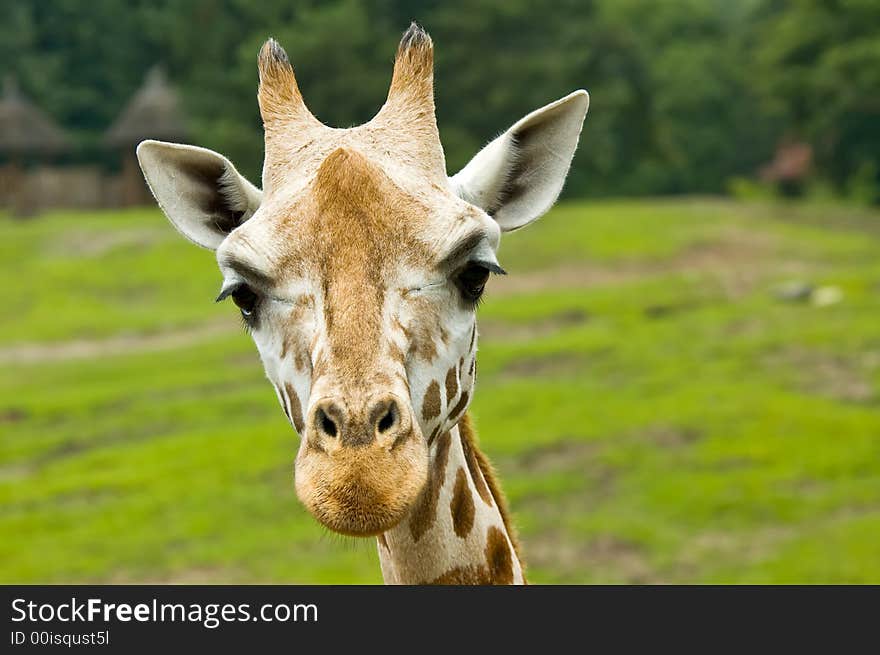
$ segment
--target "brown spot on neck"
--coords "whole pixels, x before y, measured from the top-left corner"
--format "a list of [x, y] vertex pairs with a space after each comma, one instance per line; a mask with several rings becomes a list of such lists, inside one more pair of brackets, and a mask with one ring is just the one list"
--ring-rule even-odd
[[285, 388], [289, 400], [291, 412], [289, 417], [292, 421], [297, 432], [301, 435], [303, 434], [304, 426], [304, 420], [300, 400], [295, 390], [290, 383], [285, 383]]
[[464, 567], [455, 567], [435, 578], [425, 583], [431, 585], [492, 585], [487, 569], [482, 566], [468, 566]]
[[273, 385], [279, 397], [282, 407], [284, 413], [288, 420], [288, 422], [292, 420], [288, 409], [286, 399], [285, 401], [285, 396], [280, 389], [273, 381]]
[[463, 468], [459, 468], [457, 472], [453, 491], [453, 495], [450, 505], [454, 531], [458, 537], [465, 538], [469, 534], [474, 524], [475, 512], [475, 507], [467, 479], [467, 475]]
[[425, 393], [422, 406], [422, 417], [425, 421], [429, 421], [440, 415], [441, 407], [440, 389], [438, 383], [434, 380], [432, 380]]
[[487, 485], [475, 452], [469, 439], [462, 437], [461, 443], [465, 459], [470, 475], [478, 494], [489, 507], [494, 506], [493, 497]]
[[495, 526], [491, 526], [487, 533], [487, 541], [485, 551], [489, 574], [493, 584], [512, 584], [514, 576], [512, 560], [513, 554], [504, 532]]
[[455, 366], [453, 366], [446, 374], [445, 382], [447, 403], [451, 403], [457, 394], [458, 392], [458, 374]]
[[454, 408], [449, 412], [448, 416], [450, 420], [455, 420], [464, 410], [467, 406], [469, 399], [469, 395], [466, 391], [462, 393], [461, 397]]
[[[512, 524], [505, 497], [495, 474], [494, 469], [487, 457], [479, 450], [476, 434], [469, 415], [465, 412], [458, 424], [460, 438], [467, 462], [469, 451], [476, 462], [476, 466], [488, 487], [488, 491], [498, 508], [515, 553], [522, 565], [522, 561], [517, 536]], [[472, 473], [472, 478], [476, 484], [477, 476]]]
[[412, 537], [415, 543], [425, 534], [434, 522], [439, 495], [445, 479], [446, 469], [451, 442], [450, 433], [446, 432], [437, 438], [436, 452], [426, 484], [410, 515], [409, 526]]
[[508, 585], [514, 583], [513, 555], [504, 532], [494, 525], [487, 530], [485, 551], [485, 564], [478, 564], [467, 566], [455, 567], [428, 582], [433, 585]]

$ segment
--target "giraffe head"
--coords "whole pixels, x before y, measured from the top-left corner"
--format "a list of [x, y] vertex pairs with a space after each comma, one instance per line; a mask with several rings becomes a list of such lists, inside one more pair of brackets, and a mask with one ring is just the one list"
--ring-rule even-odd
[[433, 107], [433, 42], [414, 24], [400, 42], [387, 101], [371, 122], [347, 130], [325, 127], [306, 109], [287, 55], [273, 39], [260, 51], [258, 99], [266, 136], [262, 191], [246, 181], [223, 155], [192, 146], [146, 141], [138, 146], [138, 159], [154, 196], [174, 226], [195, 244], [215, 250], [223, 281], [218, 301], [229, 297], [238, 305], [285, 413], [301, 437], [295, 468], [296, 490], [303, 503], [320, 522], [334, 531], [357, 535], [378, 534], [393, 527], [407, 514], [426, 483], [430, 449], [436, 437], [457, 423], [473, 396], [476, 342], [475, 309], [490, 274], [503, 272], [496, 256], [501, 233], [525, 226], [550, 208], [562, 188], [588, 106], [588, 93], [580, 90], [526, 116], [481, 150], [459, 174], [448, 178]]

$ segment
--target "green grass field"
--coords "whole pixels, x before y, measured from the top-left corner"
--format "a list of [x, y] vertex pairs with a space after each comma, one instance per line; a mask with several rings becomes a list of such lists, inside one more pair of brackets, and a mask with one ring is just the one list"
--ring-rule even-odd
[[[481, 314], [480, 372], [473, 411], [484, 448], [497, 465], [517, 520], [532, 582], [826, 582], [880, 582], [880, 214], [844, 208], [687, 199], [564, 203], [531, 228], [505, 237], [500, 254], [509, 277], [492, 280]], [[233, 306], [211, 302], [221, 282], [212, 256], [179, 238], [156, 209], [111, 213], [55, 214], [24, 223], [0, 217], [0, 267], [5, 285], [0, 334], [0, 583], [92, 582], [380, 583], [375, 542], [340, 538], [319, 527], [296, 500], [291, 475], [298, 439], [287, 425]], [[826, 306], [777, 298], [777, 285], [793, 281], [838, 287], [841, 301]]]

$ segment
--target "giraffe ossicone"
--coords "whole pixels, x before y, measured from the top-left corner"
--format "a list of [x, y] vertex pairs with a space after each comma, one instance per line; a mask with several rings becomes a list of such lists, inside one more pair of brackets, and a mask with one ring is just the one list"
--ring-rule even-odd
[[491, 273], [504, 273], [497, 258], [501, 233], [523, 227], [549, 210], [563, 187], [588, 107], [589, 95], [582, 89], [529, 114], [487, 145], [456, 175], [448, 177], [434, 112], [432, 40], [414, 23], [400, 41], [387, 100], [372, 121], [356, 127], [338, 130], [321, 124], [306, 107], [287, 55], [276, 41], [269, 39], [259, 53], [259, 105], [264, 125], [265, 155], [261, 190], [247, 181], [223, 155], [193, 146], [145, 140], [136, 150], [144, 175], [160, 207], [178, 230], [197, 245], [214, 250], [223, 279], [219, 300], [230, 297], [239, 307], [285, 415], [301, 438], [294, 475], [297, 495], [315, 518], [327, 527], [343, 534], [377, 537], [383, 576], [388, 583], [508, 584], [526, 581], [500, 489], [488, 461], [477, 448], [467, 409], [474, 394], [477, 343], [476, 306]]

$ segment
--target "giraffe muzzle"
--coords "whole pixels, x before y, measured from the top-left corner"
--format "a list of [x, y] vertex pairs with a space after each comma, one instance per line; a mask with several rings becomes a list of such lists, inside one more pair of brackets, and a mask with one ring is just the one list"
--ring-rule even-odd
[[408, 512], [426, 483], [428, 460], [427, 446], [409, 403], [392, 393], [379, 393], [358, 404], [339, 397], [325, 397], [314, 403], [308, 412], [305, 433], [296, 462], [295, 476], [297, 495], [317, 520], [333, 531], [356, 536], [375, 535], [394, 527]]

